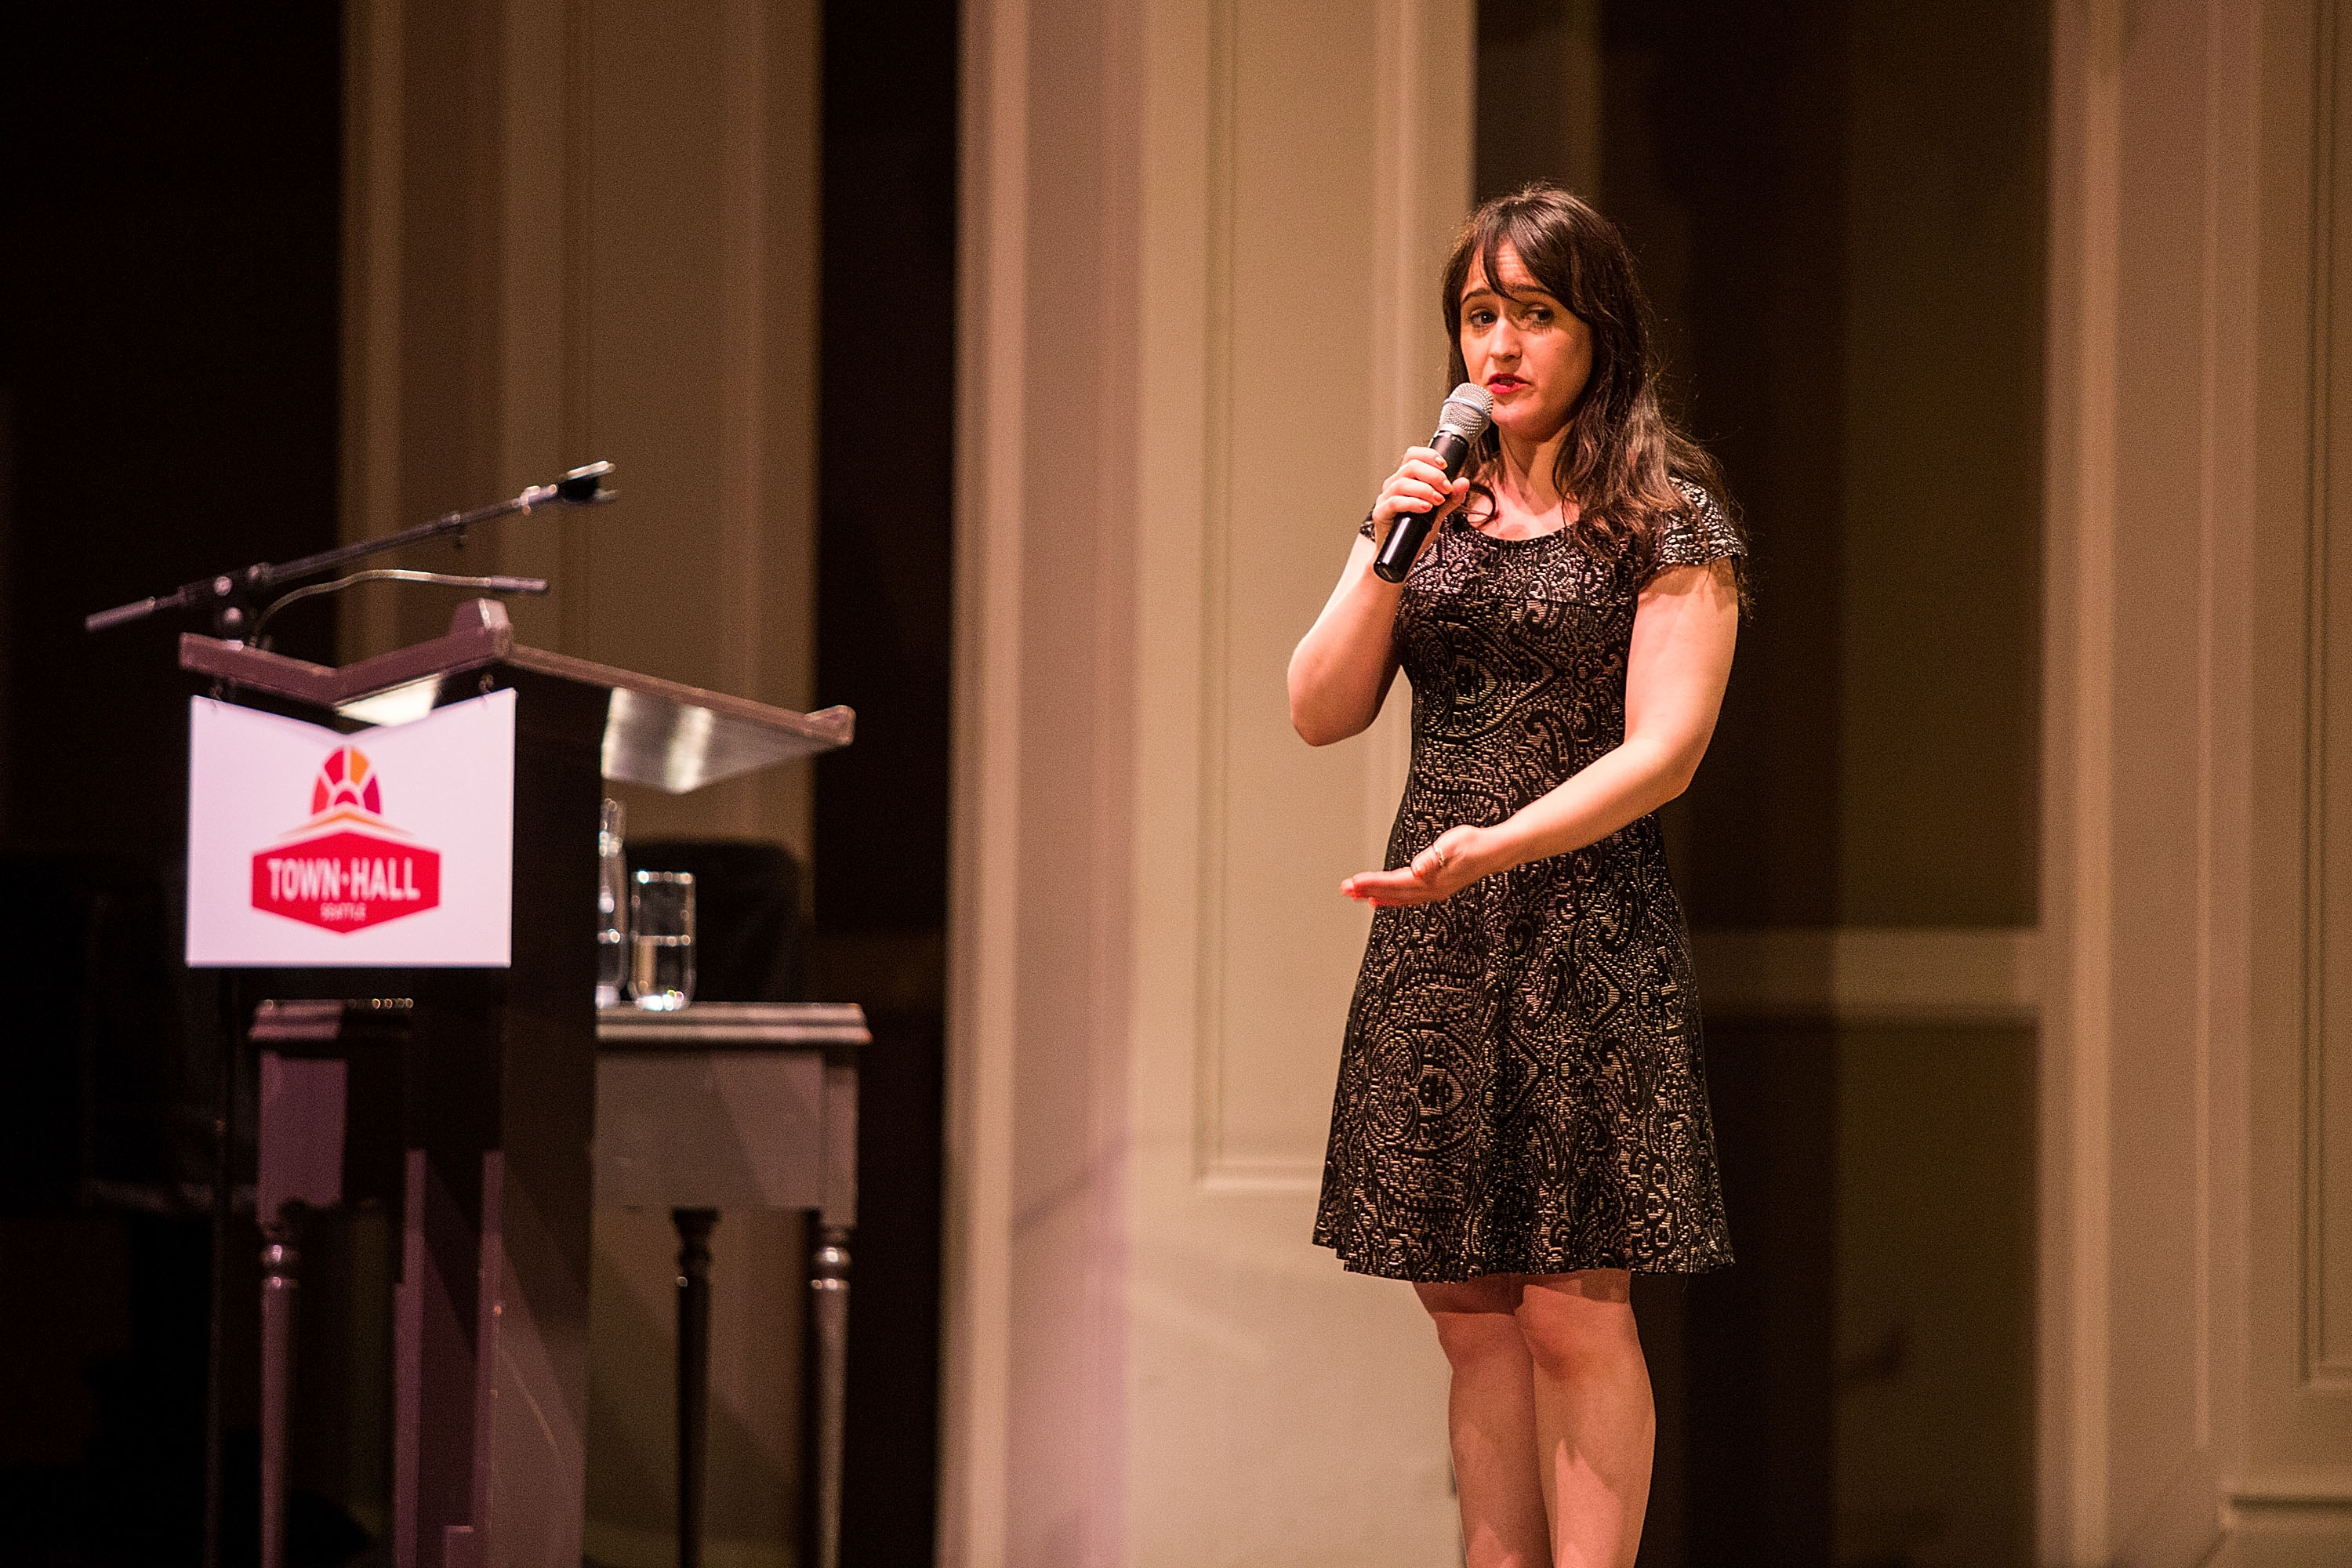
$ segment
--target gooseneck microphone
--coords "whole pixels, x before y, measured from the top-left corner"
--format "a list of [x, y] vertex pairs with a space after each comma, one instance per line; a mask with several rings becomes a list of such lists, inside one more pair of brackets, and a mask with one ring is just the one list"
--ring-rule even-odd
[[[1484, 387], [1466, 382], [1457, 386], [1443, 405], [1437, 428], [1427, 445], [1438, 454], [1448, 483], [1458, 478], [1474, 443], [1490, 424], [1493, 397]], [[1402, 583], [1432, 525], [1433, 510], [1397, 515], [1374, 561], [1372, 569], [1381, 579], [1390, 583]]]

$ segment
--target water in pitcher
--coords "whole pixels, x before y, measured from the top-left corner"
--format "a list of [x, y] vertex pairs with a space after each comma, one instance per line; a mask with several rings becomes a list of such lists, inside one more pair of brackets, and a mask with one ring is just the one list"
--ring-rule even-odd
[[627, 995], [631, 953], [628, 942], [630, 900], [624, 847], [624, 809], [619, 802], [607, 798], [603, 804], [599, 835], [600, 880], [598, 894], [598, 968], [594, 999], [599, 1007], [615, 1005]]

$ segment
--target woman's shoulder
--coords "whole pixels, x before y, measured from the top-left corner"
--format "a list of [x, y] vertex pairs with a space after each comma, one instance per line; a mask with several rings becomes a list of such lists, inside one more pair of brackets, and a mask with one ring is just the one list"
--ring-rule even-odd
[[1723, 558], [1742, 559], [1748, 552], [1746, 542], [1724, 502], [1706, 486], [1683, 475], [1675, 475], [1670, 481], [1685, 503], [1683, 508], [1664, 519], [1657, 529], [1651, 561], [1652, 574], [1672, 566], [1699, 564]]
[[1685, 516], [1696, 522], [1718, 522], [1728, 525], [1725, 509], [1716, 494], [1696, 480], [1679, 475], [1670, 476], [1670, 482], [1685, 503]]

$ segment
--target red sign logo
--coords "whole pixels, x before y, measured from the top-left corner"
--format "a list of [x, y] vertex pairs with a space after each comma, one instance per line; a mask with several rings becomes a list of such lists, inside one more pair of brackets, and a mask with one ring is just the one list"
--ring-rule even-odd
[[329, 755], [313, 782], [310, 819], [275, 847], [255, 854], [252, 862], [252, 903], [255, 908], [340, 933], [363, 929], [438, 906], [440, 854], [415, 844], [382, 818], [382, 787], [367, 756], [353, 746], [343, 746]]

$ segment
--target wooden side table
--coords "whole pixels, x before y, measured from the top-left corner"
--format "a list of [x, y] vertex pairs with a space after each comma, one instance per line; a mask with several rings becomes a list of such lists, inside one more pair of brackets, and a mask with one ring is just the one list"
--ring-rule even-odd
[[730, 1209], [814, 1210], [807, 1324], [803, 1562], [837, 1568], [845, 1417], [850, 1237], [855, 1224], [857, 1052], [872, 1040], [862, 1010], [853, 1004], [701, 1004], [666, 1014], [625, 1005], [599, 1010], [593, 1166], [599, 1206], [669, 1208], [680, 1237], [678, 1313], [679, 1568], [700, 1568], [708, 1392], [709, 1236], [719, 1212]]

